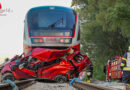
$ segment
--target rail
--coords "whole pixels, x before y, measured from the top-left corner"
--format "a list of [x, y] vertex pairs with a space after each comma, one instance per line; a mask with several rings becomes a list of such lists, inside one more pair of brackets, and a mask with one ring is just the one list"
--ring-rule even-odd
[[[35, 79], [31, 79], [27, 80], [23, 80], [15, 82], [15, 83], [19, 90], [20, 88], [20, 90], [26, 88], [31, 85], [35, 83]], [[4, 83], [6, 84], [0, 84], [0, 90], [13, 90], [13, 87], [8, 83]]]
[[102, 87], [104, 86], [99, 86], [95, 84], [83, 82], [76, 81], [71, 85], [74, 87], [78, 89], [79, 90], [114, 90], [112, 88]]

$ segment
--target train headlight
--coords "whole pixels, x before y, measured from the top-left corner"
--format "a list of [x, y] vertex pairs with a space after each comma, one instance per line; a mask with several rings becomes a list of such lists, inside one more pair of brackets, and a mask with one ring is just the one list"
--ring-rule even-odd
[[44, 42], [43, 38], [33, 38], [31, 39], [32, 43], [43, 43]]
[[35, 43], [38, 43], [40, 41], [37, 39], [33, 39], [34, 44]]
[[70, 39], [65, 39], [65, 43], [70, 43]]
[[71, 38], [61, 38], [59, 42], [65, 44], [70, 44], [72, 40]]

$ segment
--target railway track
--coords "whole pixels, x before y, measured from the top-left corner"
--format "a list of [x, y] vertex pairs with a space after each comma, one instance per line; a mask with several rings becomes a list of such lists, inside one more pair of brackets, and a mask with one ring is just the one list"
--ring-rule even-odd
[[79, 90], [119, 90], [121, 89], [116, 89], [108, 87], [101, 86], [91, 83], [89, 83], [76, 81], [73, 83], [73, 87], [74, 87]]
[[[28, 80], [24, 80], [15, 82], [15, 83], [17, 86], [19, 90], [22, 90], [20, 89], [25, 90], [123, 90], [125, 89], [117, 88], [118, 87], [122, 85], [122, 84], [117, 85], [115, 82], [115, 84], [113, 83], [108, 83], [99, 81], [95, 81], [92, 83], [81, 82], [77, 81], [73, 82], [72, 86], [74, 87], [69, 86], [69, 84], [67, 83], [59, 83], [53, 82], [49, 80], [41, 79], [42, 80], [36, 79], [30, 79]], [[0, 84], [0, 90], [14, 90], [12, 86], [10, 84], [6, 83], [7, 84]], [[111, 87], [111, 84], [115, 86], [117, 87]]]
[[[30, 79], [28, 80], [24, 80], [15, 82], [15, 83], [19, 90], [23, 89], [28, 87], [36, 82], [35, 79]], [[4, 83], [6, 84], [0, 84], [0, 90], [13, 90], [13, 87], [8, 83]]]

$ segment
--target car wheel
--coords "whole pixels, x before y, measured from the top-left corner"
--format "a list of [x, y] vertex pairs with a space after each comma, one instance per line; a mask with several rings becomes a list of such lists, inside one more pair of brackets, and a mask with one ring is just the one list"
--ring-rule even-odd
[[4, 74], [3, 74], [1, 78], [2, 78], [2, 81], [9, 79], [9, 80], [14, 81], [15, 79], [13, 74], [11, 73], [6, 73]]
[[67, 82], [67, 77], [63, 75], [58, 75], [55, 77], [55, 81], [59, 83], [63, 83]]

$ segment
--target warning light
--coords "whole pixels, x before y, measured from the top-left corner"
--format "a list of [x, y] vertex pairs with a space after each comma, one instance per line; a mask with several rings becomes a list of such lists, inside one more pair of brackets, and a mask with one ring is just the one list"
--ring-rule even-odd
[[64, 39], [60, 39], [60, 43], [64, 43]]
[[32, 43], [43, 43], [44, 42], [43, 38], [32, 38], [31, 41], [32, 39]]
[[39, 40], [40, 43], [44, 41], [43, 40], [41, 37]]

